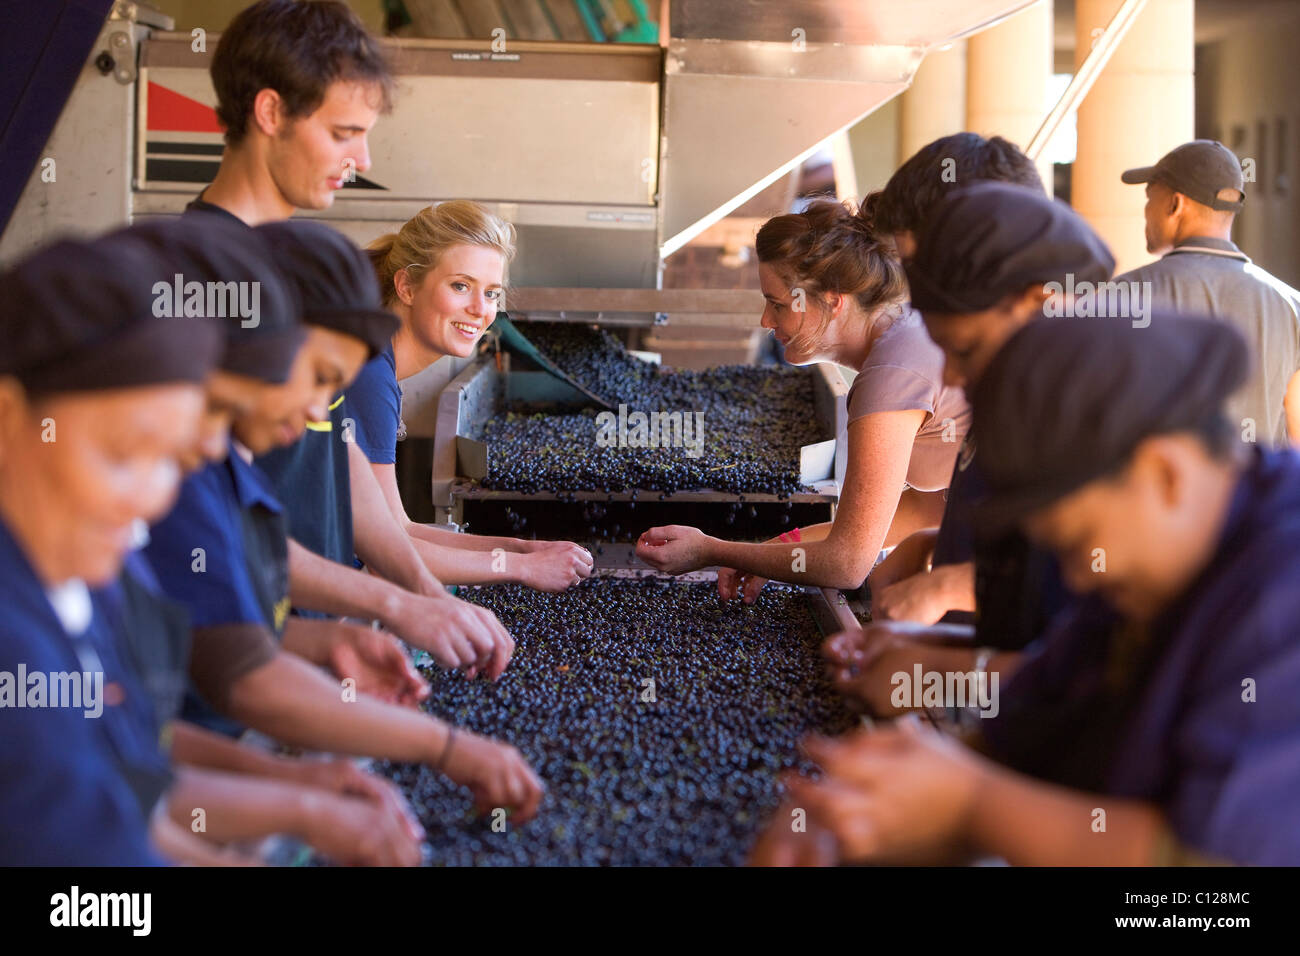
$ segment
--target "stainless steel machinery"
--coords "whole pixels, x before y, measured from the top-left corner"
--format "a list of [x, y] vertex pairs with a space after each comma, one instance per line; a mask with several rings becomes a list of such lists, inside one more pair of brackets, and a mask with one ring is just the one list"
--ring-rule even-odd
[[[986, 27], [1030, 4], [1031, 0], [671, 0], [667, 45], [403, 39], [385, 41], [400, 78], [396, 107], [369, 135], [372, 166], [342, 190], [332, 208], [316, 214], [361, 243], [393, 229], [431, 201], [473, 197], [515, 224], [520, 239], [509, 304], [513, 316], [627, 325], [753, 325], [762, 306], [759, 294], [659, 290], [664, 258], [811, 155], [826, 141], [906, 88], [927, 50]], [[166, 22], [133, 3], [118, 2], [46, 149], [58, 164], [58, 182], [44, 181], [38, 166], [0, 243], [0, 263], [59, 233], [104, 231], [129, 218], [176, 214], [214, 175], [223, 149], [207, 67], [219, 37], [159, 30]], [[460, 363], [446, 363], [404, 383], [407, 430], [413, 438], [437, 436], [431, 493], [439, 507], [451, 508], [447, 490], [464, 476], [452, 434], [436, 423], [467, 386]], [[116, 68], [102, 72], [105, 51], [111, 51]], [[819, 492], [833, 501], [838, 485]]]

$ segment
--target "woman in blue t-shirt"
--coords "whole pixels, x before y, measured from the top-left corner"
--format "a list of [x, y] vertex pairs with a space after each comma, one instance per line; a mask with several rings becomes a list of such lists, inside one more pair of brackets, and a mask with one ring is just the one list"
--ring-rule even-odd
[[157, 316], [151, 288], [162, 271], [152, 260], [118, 244], [67, 240], [42, 248], [0, 275], [0, 473], [0, 778], [0, 865], [157, 865], [180, 823], [168, 801], [172, 780], [151, 699], [131, 657], [123, 608], [123, 564], [144, 522], [158, 518], [172, 505], [180, 478], [179, 458], [194, 441], [203, 408], [203, 383], [217, 355], [217, 332], [205, 319]]
[[545, 591], [562, 591], [591, 574], [592, 554], [575, 543], [464, 534], [410, 520], [401, 501], [395, 471], [396, 445], [401, 427], [399, 381], [420, 372], [444, 356], [471, 357], [494, 319], [504, 294], [508, 263], [514, 254], [514, 228], [476, 202], [457, 200], [426, 207], [399, 229], [373, 242], [368, 249], [384, 295], [384, 305], [402, 320], [388, 350], [368, 362], [346, 394], [353, 437], [370, 462], [391, 509], [431, 571], [445, 584], [521, 583]]

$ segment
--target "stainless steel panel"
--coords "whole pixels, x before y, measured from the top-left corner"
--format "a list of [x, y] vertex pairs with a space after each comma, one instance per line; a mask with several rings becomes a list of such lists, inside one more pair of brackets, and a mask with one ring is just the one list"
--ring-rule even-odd
[[[369, 137], [372, 167], [360, 176], [376, 185], [383, 199], [427, 202], [439, 196], [492, 201], [637, 206], [653, 212], [658, 148], [658, 83], [544, 78], [403, 75], [393, 113], [378, 122]], [[146, 80], [207, 105], [215, 102], [207, 71], [193, 67], [149, 66], [144, 71]], [[217, 134], [168, 134], [148, 133], [148, 140], [174, 139], [183, 142], [220, 143]], [[375, 190], [345, 190], [337, 201], [375, 198]], [[151, 181], [141, 169], [140, 187], [145, 189], [196, 185]]]
[[778, 4], [746, 0], [673, 0], [669, 25], [672, 39], [665, 66], [663, 147], [660, 173], [663, 222], [661, 255], [669, 255], [763, 187], [796, 166], [820, 145], [903, 90], [908, 84], [927, 49], [990, 24], [1031, 4], [1034, 0], [911, 0], [904, 2], [847, 2], [843, 0], [795, 0]]
[[985, 27], [1032, 4], [1037, 0], [780, 0], [672, 0], [669, 24], [673, 37], [747, 41], [756, 40], [789, 43], [795, 30], [801, 30], [807, 43], [839, 43], [855, 45], [896, 45], [925, 47]]

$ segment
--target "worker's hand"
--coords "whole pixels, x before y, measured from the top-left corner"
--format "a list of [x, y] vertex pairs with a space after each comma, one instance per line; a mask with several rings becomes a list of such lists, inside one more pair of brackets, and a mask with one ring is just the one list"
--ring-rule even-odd
[[879, 620], [909, 621], [933, 625], [953, 608], [948, 592], [948, 579], [944, 569], [936, 569], [932, 572], [916, 574], [879, 589], [873, 586], [871, 606], [872, 618]]
[[431, 694], [428, 685], [412, 665], [402, 645], [391, 635], [363, 625], [340, 621], [335, 623], [328, 648], [328, 667], [338, 678], [353, 678], [357, 690], [387, 702], [415, 708]]
[[291, 761], [286, 778], [305, 786], [317, 788], [331, 793], [368, 800], [403, 824], [412, 839], [418, 842], [424, 839], [425, 833], [406, 800], [396, 786], [389, 781], [364, 771], [351, 760], [343, 758], [301, 759]]
[[514, 641], [491, 611], [458, 599], [444, 592], [440, 595], [423, 596], [406, 593], [399, 596], [397, 610], [382, 622], [409, 644], [428, 651], [440, 667], [449, 670], [464, 668], [466, 676], [472, 678], [481, 671], [493, 681], [505, 670], [513, 653]]
[[744, 604], [753, 604], [769, 579], [760, 576], [743, 572], [730, 568], [720, 568], [718, 574], [717, 589], [719, 597], [723, 602], [728, 602], [741, 595]]
[[556, 542], [557, 546], [507, 558], [518, 563], [518, 581], [526, 586], [545, 592], [561, 592], [591, 575], [595, 560], [590, 552], [576, 544]]
[[748, 862], [750, 866], [828, 866], [838, 864], [838, 848], [834, 835], [816, 824], [808, 821], [806, 811], [786, 801], [779, 807], [751, 850]]
[[417, 866], [421, 861], [420, 838], [413, 836], [404, 819], [394, 815], [387, 806], [366, 798], [334, 794], [319, 790], [309, 790], [302, 800], [305, 811], [301, 835], [305, 841], [330, 858], [345, 865], [376, 866]]
[[263, 860], [236, 845], [223, 846], [208, 841], [205, 834], [196, 834], [188, 827], [177, 823], [171, 818], [167, 801], [163, 799], [157, 802], [149, 820], [149, 841], [155, 851], [174, 864], [210, 867], [244, 867], [263, 866]]
[[512, 809], [520, 823], [534, 816], [545, 791], [544, 786], [515, 747], [456, 728], [450, 745], [451, 750], [444, 763], [444, 771], [449, 778], [471, 790], [479, 813], [486, 813], [496, 808]]
[[937, 529], [924, 529], [907, 536], [882, 560], [869, 573], [866, 581], [875, 596], [891, 585], [911, 576], [925, 572], [933, 556], [938, 534]]
[[677, 575], [700, 569], [709, 563], [706, 551], [710, 538], [697, 528], [685, 526], [671, 525], [651, 529], [643, 533], [638, 540], [635, 551], [638, 557], [657, 570], [672, 575]]
[[904, 862], [932, 857], [966, 838], [977, 795], [992, 766], [951, 738], [915, 725], [856, 734], [837, 739], [809, 738], [803, 748], [826, 772], [820, 781], [795, 776], [785, 780], [790, 792], [786, 802], [807, 810], [810, 822], [834, 835], [842, 858], [849, 862]]
[[835, 688], [847, 697], [860, 703], [876, 716], [895, 716], [903, 712], [890, 700], [895, 687], [892, 681], [893, 674], [900, 672], [911, 674], [914, 664], [925, 659], [925, 653], [934, 646], [918, 641], [911, 635], [920, 628], [912, 624], [868, 624], [865, 628], [845, 631], [832, 636], [822, 643], [821, 651], [828, 664], [828, 674]]

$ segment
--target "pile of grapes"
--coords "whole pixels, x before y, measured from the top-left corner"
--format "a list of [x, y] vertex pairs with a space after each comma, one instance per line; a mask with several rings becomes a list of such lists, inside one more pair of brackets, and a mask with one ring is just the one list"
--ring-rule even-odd
[[802, 590], [770, 583], [753, 606], [719, 603], [714, 584], [596, 576], [561, 594], [543, 594], [514, 584], [464, 590], [461, 595], [494, 611], [517, 640], [516, 657], [496, 685], [428, 671], [433, 690], [429, 710], [463, 727], [515, 744], [546, 783], [549, 790], [535, 819], [494, 832], [491, 818], [475, 818], [469, 792], [422, 766], [379, 764], [403, 789], [427, 830], [433, 865], [621, 865], [740, 865], [781, 794], [776, 775], [787, 768], [812, 769], [796, 748], [806, 733], [843, 733], [855, 721], [824, 677], [817, 649], [820, 638]]
[[516, 404], [488, 422], [481, 437], [489, 446], [488, 477], [481, 482], [484, 488], [531, 493], [541, 491], [620, 491], [637, 488], [669, 493], [695, 489], [787, 496], [799, 490], [800, 447], [833, 437], [823, 433], [814, 413], [812, 372], [806, 369], [724, 366], [702, 371], [664, 369], [631, 355], [609, 332], [577, 323], [527, 323], [520, 327], [538, 349], [570, 377], [617, 409], [625, 405], [627, 413], [681, 414], [682, 432], [665, 425], [660, 432], [683, 440], [670, 447], [636, 447], [635, 419], [627, 419], [628, 444], [610, 446], [599, 443], [600, 411], [592, 408], [558, 414], [541, 412]]

